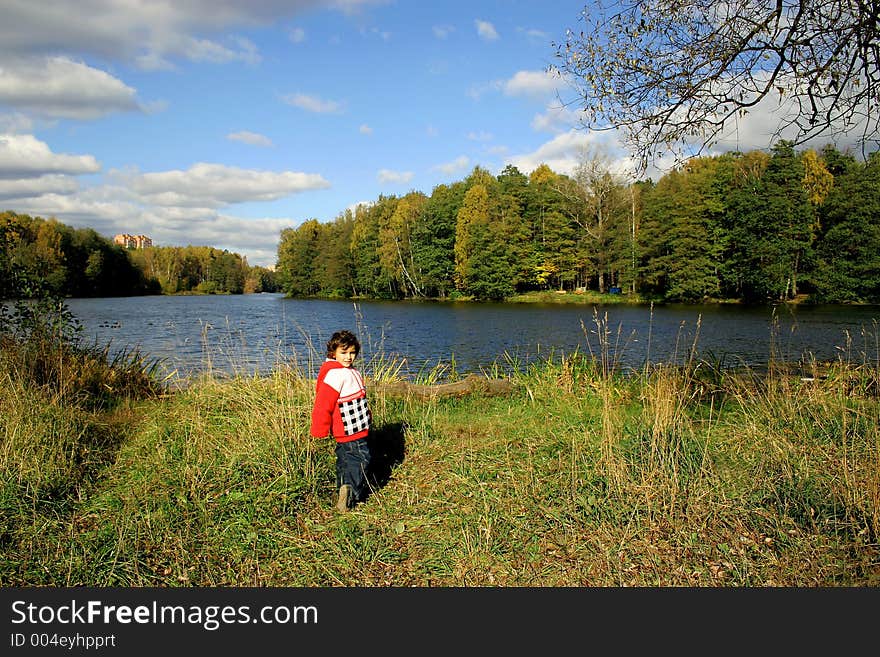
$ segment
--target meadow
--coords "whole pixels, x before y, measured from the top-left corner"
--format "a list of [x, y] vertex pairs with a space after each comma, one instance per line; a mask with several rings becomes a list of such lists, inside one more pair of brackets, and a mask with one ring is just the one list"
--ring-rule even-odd
[[[767, 371], [729, 370], [693, 358], [680, 365], [647, 365], [638, 372], [621, 373], [610, 351], [564, 354], [524, 367], [505, 362], [481, 375], [508, 378], [513, 388], [504, 394], [425, 398], [386, 392], [399, 371], [388, 359], [364, 363], [373, 413], [374, 490], [367, 501], [346, 515], [334, 511], [334, 459], [331, 442], [307, 436], [314, 384], [300, 362], [279, 362], [269, 376], [207, 375], [181, 388], [157, 379], [156, 363], [136, 352], [109, 358], [105, 349], [52, 342], [19, 341], [6, 337], [0, 351], [0, 586], [215, 586], [718, 587], [870, 587], [880, 585], [880, 362], [771, 364]], [[423, 384], [456, 379], [455, 371], [423, 373]]]

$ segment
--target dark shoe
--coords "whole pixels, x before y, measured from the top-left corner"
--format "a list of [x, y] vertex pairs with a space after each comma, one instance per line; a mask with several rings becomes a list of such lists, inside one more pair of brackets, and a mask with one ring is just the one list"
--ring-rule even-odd
[[351, 487], [347, 484], [340, 485], [336, 506], [336, 510], [342, 513], [348, 511], [350, 507]]

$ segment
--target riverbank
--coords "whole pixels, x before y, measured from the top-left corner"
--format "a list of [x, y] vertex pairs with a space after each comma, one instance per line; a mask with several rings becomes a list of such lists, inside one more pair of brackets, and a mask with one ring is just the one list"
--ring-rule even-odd
[[629, 378], [606, 372], [590, 359], [575, 356], [510, 375], [507, 395], [423, 399], [385, 394], [371, 381], [376, 489], [368, 501], [345, 516], [333, 512], [334, 474], [332, 444], [307, 438], [313, 383], [296, 367], [280, 369], [265, 377], [203, 378], [186, 390], [167, 395], [142, 386], [95, 405], [83, 394], [23, 383], [5, 361], [0, 363], [0, 424], [2, 428], [0, 585], [108, 586], [880, 586], [880, 431], [877, 368], [839, 365], [816, 377], [730, 375], [700, 363], [688, 368], [658, 367]]

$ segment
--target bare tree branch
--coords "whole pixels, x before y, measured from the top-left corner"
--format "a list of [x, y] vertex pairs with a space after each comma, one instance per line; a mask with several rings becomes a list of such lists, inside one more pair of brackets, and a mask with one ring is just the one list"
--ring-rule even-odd
[[880, 0], [598, 0], [584, 7], [580, 19], [585, 24], [582, 31], [567, 30], [564, 41], [556, 45], [558, 64], [551, 68], [570, 82], [586, 112], [582, 125], [593, 130], [618, 129], [626, 146], [643, 169], [659, 156], [670, 152], [681, 158], [689, 148], [698, 154], [716, 144], [733, 122], [756, 106], [776, 98], [780, 108], [792, 108], [779, 116], [773, 138], [783, 136], [797, 145], [819, 136], [831, 137], [859, 131], [862, 146], [877, 139], [880, 128]]

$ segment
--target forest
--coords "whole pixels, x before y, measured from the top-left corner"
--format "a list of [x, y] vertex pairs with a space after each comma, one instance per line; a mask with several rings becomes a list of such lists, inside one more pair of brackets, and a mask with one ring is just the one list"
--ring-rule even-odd
[[509, 165], [497, 176], [478, 166], [462, 181], [435, 186], [430, 195], [415, 190], [400, 196], [385, 196], [343, 212], [327, 224], [311, 219], [281, 233], [276, 271], [279, 289], [290, 296], [501, 300], [519, 293], [542, 290], [618, 292], [652, 300], [673, 302], [798, 300], [827, 303], [880, 303], [880, 154], [874, 152], [865, 161], [832, 146], [796, 151], [790, 142], [779, 141], [769, 150], [695, 158], [654, 180], [630, 182], [612, 172], [609, 161], [602, 153], [584, 154], [572, 176], [557, 173], [544, 164], [528, 175]]
[[[242, 255], [207, 246], [123, 248], [90, 228], [72, 228], [52, 218], [46, 219], [8, 211], [0, 213], [0, 299], [36, 296], [46, 294], [57, 297], [100, 297], [187, 293], [226, 293], [233, 294], [275, 291], [274, 272], [262, 267], [250, 266]], [[30, 289], [37, 284], [43, 289]]]

